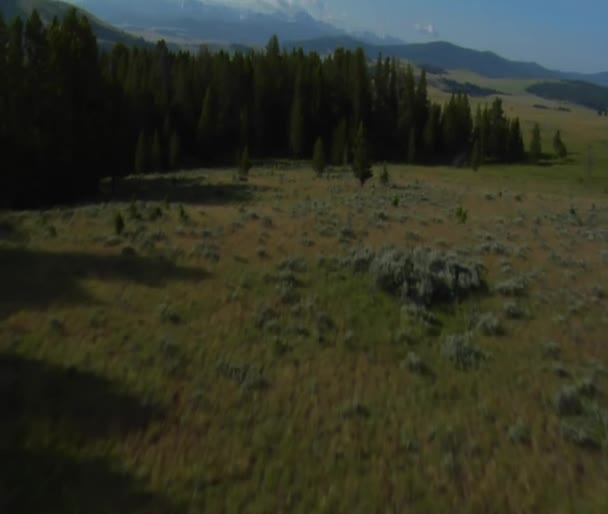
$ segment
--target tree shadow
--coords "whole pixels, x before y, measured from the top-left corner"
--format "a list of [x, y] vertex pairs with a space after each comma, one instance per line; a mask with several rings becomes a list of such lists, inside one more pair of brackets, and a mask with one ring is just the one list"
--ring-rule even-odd
[[162, 496], [146, 491], [145, 484], [124, 473], [118, 463], [106, 458], [81, 457], [83, 448], [90, 442], [104, 438], [119, 438], [144, 429], [151, 423], [164, 417], [163, 409], [156, 405], [146, 405], [105, 378], [89, 373], [11, 354], [0, 354], [0, 403], [3, 411], [0, 426], [0, 512], [29, 514], [46, 513], [85, 512], [92, 514], [115, 512], [144, 513], [171, 513], [181, 511], [180, 507]]
[[116, 513], [143, 514], [176, 514], [184, 512], [184, 508], [161, 495], [146, 491], [143, 483], [125, 474], [113, 469], [111, 463], [102, 459], [77, 460], [61, 453], [45, 450], [34, 451], [17, 449], [3, 452], [0, 468], [0, 512], [26, 514], [62, 514], [69, 513], [103, 514]]
[[195, 205], [220, 205], [249, 202], [256, 193], [268, 192], [274, 189], [269, 187], [240, 182], [217, 184], [207, 184], [203, 182], [204, 178], [192, 178], [176, 176], [133, 176], [117, 181], [113, 192], [107, 191], [102, 194], [102, 199], [113, 201], [129, 201], [136, 199], [144, 201], [171, 202]]
[[[92, 439], [126, 434], [142, 429], [155, 420], [161, 419], [163, 412], [157, 405], [144, 405], [137, 399], [121, 391], [112, 383], [103, 377], [71, 367], [66, 368], [41, 361], [29, 359], [13, 354], [0, 354], [0, 398], [3, 409], [4, 420], [0, 429], [4, 441], [11, 438], [9, 431], [14, 430], [14, 436], [18, 439], [41, 435], [45, 438], [53, 436], [76, 443]], [[39, 429], [44, 429], [44, 434], [35, 433]]]
[[113, 256], [69, 252], [57, 253], [13, 247], [0, 247], [0, 320], [11, 313], [23, 309], [46, 309], [52, 304], [79, 304], [94, 303], [95, 300], [80, 283], [83, 279], [96, 279], [106, 281], [124, 280], [138, 283], [151, 287], [162, 287], [173, 281], [187, 281], [198, 282], [206, 279], [210, 274], [199, 268], [180, 267], [168, 260], [161, 258], [117, 255]]

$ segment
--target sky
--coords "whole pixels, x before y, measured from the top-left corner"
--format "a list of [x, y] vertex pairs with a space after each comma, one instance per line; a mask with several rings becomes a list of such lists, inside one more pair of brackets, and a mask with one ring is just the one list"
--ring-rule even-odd
[[476, 49], [493, 51], [507, 58], [537, 62], [545, 66], [566, 71], [593, 72], [608, 71], [608, 0], [225, 0], [225, 3], [237, 3], [248, 6], [271, 5], [303, 7], [316, 17], [324, 19], [344, 28], [369, 30], [398, 37], [408, 42], [441, 40]]

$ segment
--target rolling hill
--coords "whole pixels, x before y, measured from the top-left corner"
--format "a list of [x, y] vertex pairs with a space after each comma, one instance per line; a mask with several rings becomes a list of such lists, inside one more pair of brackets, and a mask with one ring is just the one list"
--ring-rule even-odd
[[560, 81], [558, 82], [543, 82], [529, 86], [526, 91], [530, 93], [549, 100], [563, 101], [583, 106], [595, 110], [603, 112], [608, 111], [608, 88], [582, 81]]
[[360, 47], [364, 49], [367, 55], [373, 58], [380, 53], [385, 56], [406, 60], [416, 64], [452, 70], [467, 70], [489, 78], [522, 78], [582, 80], [608, 86], [608, 73], [586, 74], [564, 72], [548, 69], [534, 62], [524, 62], [510, 60], [488, 51], [481, 51], [465, 48], [446, 42], [436, 42], [412, 44], [390, 45], [373, 45], [346, 35], [347, 36], [328, 37], [299, 41], [290, 41], [284, 44], [287, 48], [301, 48], [307, 51], [315, 51], [321, 54], [327, 54], [339, 47], [354, 49]]

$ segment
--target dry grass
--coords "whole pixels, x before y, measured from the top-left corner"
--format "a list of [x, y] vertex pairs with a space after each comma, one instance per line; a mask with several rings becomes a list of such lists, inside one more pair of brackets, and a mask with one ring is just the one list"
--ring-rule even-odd
[[[608, 291], [608, 196], [602, 191], [606, 173], [581, 183], [574, 164], [541, 169], [507, 168], [464, 170], [391, 167], [392, 187], [382, 187], [375, 178], [362, 190], [349, 173], [336, 171], [327, 179], [316, 179], [311, 170], [252, 170], [248, 185], [233, 182], [231, 169], [186, 173], [173, 185], [133, 180], [121, 187], [137, 200], [39, 212], [7, 214], [0, 247], [0, 394], [9, 407], [0, 431], [9, 458], [0, 461], [0, 479], [10, 487], [7, 503], [11, 512], [260, 512], [531, 512], [605, 512], [608, 507], [607, 481], [608, 365], [605, 345], [606, 301], [598, 286]], [[433, 311], [441, 323], [440, 332], [428, 332], [402, 313], [400, 302], [377, 289], [368, 275], [320, 265], [320, 258], [343, 257], [353, 248], [419, 245], [459, 251], [484, 262], [489, 292]], [[473, 331], [473, 344], [487, 356], [476, 370], [458, 371], [442, 350], [447, 336]], [[563, 387], [591, 378], [598, 394], [580, 388], [583, 416], [561, 418], [554, 399]], [[506, 298], [493, 290], [500, 281], [521, 279], [528, 285], [522, 297]], [[499, 337], [475, 329], [482, 313], [495, 313], [504, 331]], [[519, 320], [504, 315], [505, 301], [515, 301], [527, 314]], [[116, 236], [113, 221], [118, 210], [126, 221], [123, 234]], [[557, 359], [547, 359], [544, 349], [549, 342], [560, 344]], [[457, 223], [454, 212], [461, 206], [470, 212], [466, 224]], [[41, 484], [51, 468], [56, 478], [45, 487]], [[78, 470], [88, 470], [96, 480], [83, 480]], [[564, 428], [564, 423], [584, 427], [577, 431]]]

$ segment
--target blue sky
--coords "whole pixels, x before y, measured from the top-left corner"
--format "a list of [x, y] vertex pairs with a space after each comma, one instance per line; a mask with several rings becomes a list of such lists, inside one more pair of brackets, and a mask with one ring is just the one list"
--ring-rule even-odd
[[345, 28], [367, 29], [396, 36], [409, 42], [443, 40], [481, 50], [491, 50], [509, 58], [534, 61], [549, 67], [570, 71], [592, 72], [608, 70], [608, 0], [232, 0], [244, 4], [270, 4], [303, 6], [316, 16], [325, 18]]

